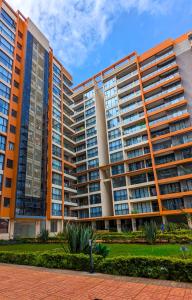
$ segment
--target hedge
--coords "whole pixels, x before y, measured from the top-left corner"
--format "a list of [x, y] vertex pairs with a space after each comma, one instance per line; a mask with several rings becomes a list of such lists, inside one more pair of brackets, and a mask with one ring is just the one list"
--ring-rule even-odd
[[[118, 275], [140, 277], [170, 280], [188, 282], [192, 282], [192, 259], [179, 259], [168, 257], [170, 258], [136, 257], [131, 256], [127, 257], [110, 258], [104, 259], [100, 256], [94, 256], [94, 266], [96, 271], [107, 274]], [[90, 267], [89, 256], [84, 254], [50, 253], [51, 252], [39, 253], [24, 253], [4, 252], [0, 252], [0, 263], [6, 263], [36, 266], [50, 268], [78, 270], [81, 271], [89, 271]]]

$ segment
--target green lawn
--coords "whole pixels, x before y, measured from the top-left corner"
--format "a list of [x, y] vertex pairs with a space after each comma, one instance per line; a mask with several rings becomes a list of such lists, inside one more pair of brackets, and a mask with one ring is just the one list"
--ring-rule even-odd
[[[152, 246], [150, 245], [134, 244], [105, 244], [110, 248], [110, 252], [109, 257], [126, 256], [130, 255], [145, 256], [160, 256], [158, 257], [167, 256], [181, 256], [181, 253], [180, 249], [181, 245], [174, 244], [156, 245]], [[55, 250], [59, 252], [63, 251], [62, 245], [58, 244], [19, 244], [17, 245], [1, 245], [0, 247], [0, 251], [12, 251], [17, 252], [17, 251], [21, 252], [36, 251], [48, 251]], [[192, 247], [191, 245], [187, 245], [187, 249], [188, 248], [191, 255], [192, 255]]]

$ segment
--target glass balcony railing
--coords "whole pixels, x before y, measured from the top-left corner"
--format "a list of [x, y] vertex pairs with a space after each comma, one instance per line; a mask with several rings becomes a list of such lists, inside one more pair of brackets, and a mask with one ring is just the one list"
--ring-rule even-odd
[[186, 111], [188, 110], [180, 110], [182, 111], [178, 111], [168, 115], [155, 120], [149, 122], [149, 124], [150, 126], [157, 123], [168, 120], [172, 118], [180, 116], [188, 112]]
[[148, 112], [148, 113], [153, 112], [157, 110], [159, 110], [163, 108], [165, 108], [170, 105], [177, 103], [178, 103], [183, 100], [184, 100], [184, 96], [182, 96], [178, 98], [165, 103], [154, 108], [149, 109]]
[[145, 102], [147, 102], [154, 99], [166, 94], [171, 92], [177, 89], [182, 87], [182, 85], [180, 84], [178, 84], [176, 85], [171, 88], [169, 88], [158, 93], [149, 97], [145, 98]]
[[135, 109], [136, 108], [140, 107], [141, 105], [142, 107], [142, 101], [138, 101], [140, 102], [137, 102], [133, 104], [131, 104], [120, 110], [120, 113], [125, 113]]
[[125, 80], [130, 78], [138, 74], [138, 73], [137, 69], [136, 71], [134, 71], [118, 79], [117, 82], [118, 83]]
[[139, 80], [137, 80], [133, 82], [132, 83], [127, 85], [123, 87], [118, 89], [118, 93], [120, 93], [128, 90], [138, 85], [139, 85]]
[[148, 74], [142, 77], [142, 80], [144, 80], [155, 75], [156, 74], [157, 74], [162, 71], [167, 69], [170, 68], [170, 67], [175, 65], [176, 67], [176, 61], [173, 62], [163, 67], [159, 68], [155, 71]]
[[147, 86], [148, 87], [144, 87], [143, 90], [145, 91], [152, 88], [157, 86], [163, 83], [176, 77], [179, 76], [179, 73], [177, 72], [169, 76], [167, 76], [167, 77], [156, 82]]
[[172, 49], [171, 51], [170, 51], [163, 55], [157, 58], [156, 58], [148, 63], [142, 66], [141, 65], [141, 70], [142, 70], [151, 65], [158, 62], [164, 58], [165, 58], [174, 53]]
[[122, 121], [122, 125], [125, 125], [134, 121], [140, 120], [140, 118], [144, 116], [144, 112], [138, 114], [137, 115], [131, 116], [130, 116]]
[[140, 96], [141, 95], [141, 91], [140, 90], [136, 92], [134, 92], [132, 93], [127, 96], [124, 97], [120, 99], [120, 102], [123, 103], [127, 101], [135, 98], [136, 97]]

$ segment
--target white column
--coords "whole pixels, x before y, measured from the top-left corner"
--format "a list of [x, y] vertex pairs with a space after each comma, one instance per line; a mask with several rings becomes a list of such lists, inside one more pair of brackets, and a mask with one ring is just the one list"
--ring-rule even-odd
[[9, 223], [9, 239], [13, 239], [14, 237], [14, 220], [10, 220]]
[[92, 221], [91, 224], [93, 230], [96, 230], [96, 221]]
[[162, 223], [165, 225], [168, 223], [167, 218], [166, 216], [162, 216]]
[[132, 225], [132, 229], [134, 232], [137, 231], [136, 221], [137, 220], [133, 218], [131, 219]]
[[36, 229], [36, 238], [40, 233], [40, 221], [36, 221], [36, 227], [35, 225]]
[[109, 220], [105, 220], [105, 230], [109, 230]]
[[117, 228], [117, 232], [121, 232], [121, 220], [119, 219], [116, 220]]

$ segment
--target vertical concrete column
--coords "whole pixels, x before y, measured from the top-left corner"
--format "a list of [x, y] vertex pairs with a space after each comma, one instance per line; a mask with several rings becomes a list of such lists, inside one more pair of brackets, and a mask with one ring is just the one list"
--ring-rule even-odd
[[133, 218], [131, 219], [132, 225], [132, 229], [134, 232], [137, 231], [136, 221], [137, 220]]
[[117, 228], [117, 232], [121, 232], [121, 220], [119, 219], [116, 220]]
[[109, 230], [109, 220], [105, 220], [105, 230]]
[[93, 230], [96, 230], [96, 221], [92, 221], [91, 224]]
[[36, 232], [35, 233], [36, 237], [39, 235], [41, 230], [40, 229], [40, 221], [36, 221], [35, 228], [36, 226]]
[[14, 237], [14, 220], [10, 220], [9, 223], [9, 239], [13, 239]]
[[168, 223], [167, 218], [166, 216], [162, 216], [162, 223], [165, 225]]

